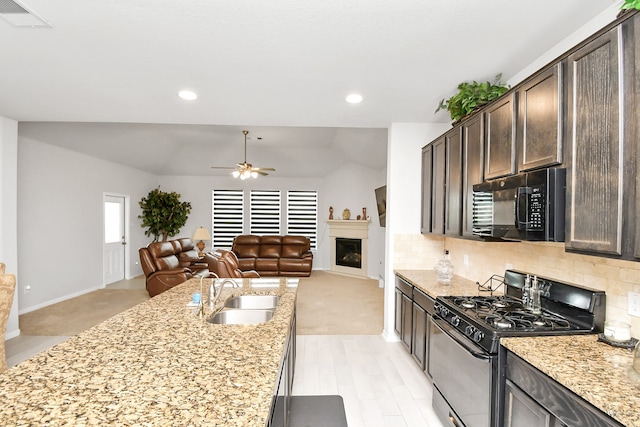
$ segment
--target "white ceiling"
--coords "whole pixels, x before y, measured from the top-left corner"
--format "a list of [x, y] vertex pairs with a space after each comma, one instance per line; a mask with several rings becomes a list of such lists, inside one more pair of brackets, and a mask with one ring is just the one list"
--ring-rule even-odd
[[[506, 80], [599, 13], [612, 6], [613, 0], [429, 0], [218, 1], [210, 0], [121, 0], [99, 1], [75, 0], [19, 0], [22, 4], [51, 24], [52, 28], [16, 28], [0, 19], [0, 115], [24, 122], [58, 122], [62, 123], [20, 123], [20, 134], [149, 171], [166, 174], [214, 174], [209, 165], [232, 165], [243, 160], [242, 129], [251, 130], [250, 137], [263, 137], [248, 142], [248, 161], [257, 166], [274, 166], [282, 176], [299, 176], [326, 173], [329, 166], [365, 158], [366, 167], [384, 167], [386, 156], [386, 128], [393, 122], [448, 122], [447, 112], [433, 114], [440, 99], [450, 96], [460, 81], [489, 80], [500, 71]], [[196, 91], [200, 98], [190, 103], [177, 97], [177, 91], [187, 88]], [[345, 96], [351, 92], [360, 92], [365, 100], [356, 106], [344, 102]], [[304, 163], [286, 161], [303, 156], [314, 160]]]

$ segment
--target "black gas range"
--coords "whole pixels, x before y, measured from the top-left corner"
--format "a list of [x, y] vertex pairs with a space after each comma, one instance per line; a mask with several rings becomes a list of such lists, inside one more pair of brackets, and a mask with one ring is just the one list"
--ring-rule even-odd
[[[602, 332], [605, 318], [605, 293], [515, 270], [507, 270], [499, 282], [500, 286], [480, 286], [480, 296], [437, 296], [429, 341], [430, 350], [429, 367], [435, 388], [433, 399], [433, 409], [446, 426], [482, 427], [501, 427], [503, 423], [505, 352], [500, 346], [500, 337], [583, 334]], [[531, 305], [531, 285], [535, 284], [537, 305]]]
[[541, 290], [541, 309], [539, 313], [533, 313], [526, 307], [522, 297], [527, 273], [507, 269], [503, 280], [504, 286], [504, 295], [493, 295], [495, 289], [486, 289], [489, 295], [471, 296], [438, 296], [434, 307], [437, 315], [489, 353], [495, 354], [498, 350], [500, 337], [577, 334], [599, 332], [603, 330], [605, 314], [605, 292], [590, 290], [554, 280], [541, 277], [535, 277]]

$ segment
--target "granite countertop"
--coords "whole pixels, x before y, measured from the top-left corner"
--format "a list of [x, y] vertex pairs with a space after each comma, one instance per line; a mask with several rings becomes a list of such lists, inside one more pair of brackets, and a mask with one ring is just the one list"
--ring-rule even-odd
[[[490, 295], [488, 291], [483, 290], [479, 290], [477, 283], [459, 276], [454, 275], [450, 284], [445, 285], [438, 282], [436, 275], [434, 270], [395, 270], [394, 273], [407, 281], [434, 299], [439, 296], [465, 296]], [[503, 294], [502, 287], [499, 287], [496, 294]]]
[[500, 342], [505, 347], [539, 370], [574, 392], [610, 416], [626, 426], [640, 427], [640, 375], [632, 369], [633, 354], [628, 350], [599, 342], [596, 335], [576, 335], [568, 336], [514, 338], [502, 338]]
[[61, 426], [111, 425], [118, 426], [266, 426], [288, 332], [295, 305], [298, 279], [287, 278], [237, 280], [243, 284], [240, 288], [225, 287], [216, 307], [221, 306], [228, 297], [237, 294], [265, 294], [280, 295], [280, 302], [271, 321], [255, 325], [213, 325], [195, 315], [196, 308], [186, 306], [193, 292], [199, 289], [199, 279], [192, 279], [126, 311], [23, 362], [0, 375], [0, 419], [3, 425], [23, 426], [34, 425]]

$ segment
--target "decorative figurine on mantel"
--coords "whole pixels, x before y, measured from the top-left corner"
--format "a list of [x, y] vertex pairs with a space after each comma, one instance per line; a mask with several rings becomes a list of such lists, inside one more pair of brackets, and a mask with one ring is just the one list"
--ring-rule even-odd
[[366, 207], [363, 207], [362, 210], [362, 220], [367, 220], [366, 209]]
[[334, 219], [333, 214], [333, 208], [331, 205], [329, 208], [329, 220], [333, 220]]
[[348, 208], [344, 209], [344, 210], [342, 214], [343, 220], [349, 220], [351, 215], [351, 213], [349, 209]]

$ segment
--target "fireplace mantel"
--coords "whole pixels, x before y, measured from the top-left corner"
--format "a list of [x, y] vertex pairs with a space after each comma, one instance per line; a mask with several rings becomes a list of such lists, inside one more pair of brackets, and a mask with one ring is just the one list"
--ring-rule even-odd
[[[367, 256], [368, 228], [371, 221], [369, 219], [365, 220], [326, 220], [329, 227], [329, 233], [331, 240], [331, 271], [346, 275], [364, 278], [368, 278], [367, 261]], [[346, 267], [336, 264], [336, 238], [362, 239], [361, 268]]]

